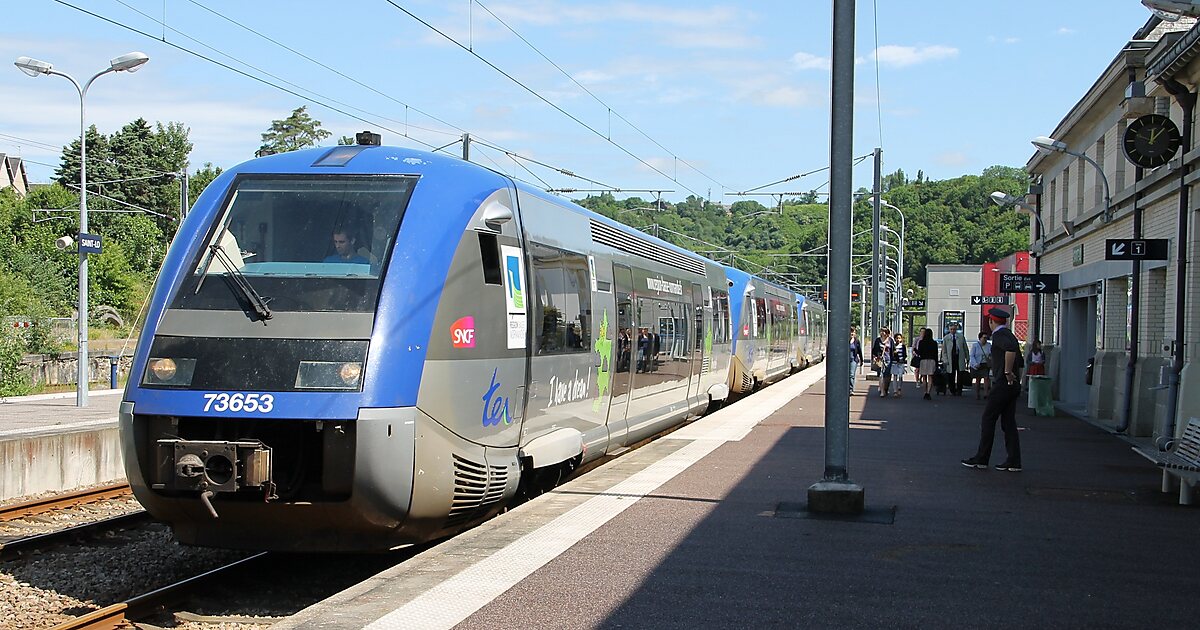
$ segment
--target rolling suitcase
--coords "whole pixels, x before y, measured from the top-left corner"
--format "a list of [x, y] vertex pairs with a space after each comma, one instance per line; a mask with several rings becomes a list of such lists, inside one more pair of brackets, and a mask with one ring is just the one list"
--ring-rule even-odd
[[948, 375], [945, 370], [943, 362], [938, 362], [937, 367], [932, 377], [933, 379], [933, 385], [938, 395], [946, 396], [948, 389]]

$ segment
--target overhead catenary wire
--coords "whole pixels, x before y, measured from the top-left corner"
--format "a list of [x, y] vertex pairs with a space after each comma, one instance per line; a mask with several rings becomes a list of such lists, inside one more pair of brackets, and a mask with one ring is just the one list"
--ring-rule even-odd
[[[479, 0], [471, 0], [472, 5], [477, 4], [530, 48], [606, 109], [610, 117], [614, 115], [631, 128], [675, 159], [706, 179], [716, 184], [727, 191], [729, 187], [700, 170], [686, 160], [681, 159], [672, 151], [653, 138], [643, 130], [614, 109], [551, 59], [537, 47], [496, 14]], [[607, 138], [611, 139], [611, 121]]]
[[880, 78], [879, 45], [879, 39], [878, 28], [879, 24], [878, 15], [878, 0], [873, 0], [873, 16], [875, 52], [876, 104], [878, 128], [878, 146], [882, 149], [884, 146], [883, 133], [882, 108]]
[[145, 31], [99, 14], [63, 0], [53, 0], [57, 3], [123, 29], [133, 32], [162, 43], [173, 48], [250, 79], [318, 105], [327, 109], [367, 124], [377, 126], [382, 129], [406, 138], [429, 148], [435, 146], [408, 134], [354, 114], [318, 99], [301, 93], [245, 71], [171, 41], [161, 39]]
[[[353, 114], [322, 100], [324, 96], [302, 87], [297, 88], [310, 93], [306, 95], [253, 74], [171, 41], [157, 37], [145, 31], [63, 0], [54, 0], [59, 4], [113, 25], [160, 42], [185, 53], [245, 77], [343, 115], [406, 138], [430, 149], [436, 149], [436, 146], [411, 135], [375, 121]], [[566, 169], [546, 165], [547, 167], [567, 175], [604, 186], [606, 185], [578, 175]], [[163, 23], [164, 29], [169, 29], [210, 49], [217, 50]], [[524, 159], [530, 159], [515, 152], [492, 145], [507, 154]], [[134, 11], [154, 22], [159, 22], [158, 19], [130, 7]], [[405, 120], [405, 126], [425, 131], [428, 129], [412, 125]], [[499, 171], [504, 171], [497, 163], [489, 158]], [[218, 51], [220, 55], [233, 59], [231, 55]], [[351, 107], [368, 115], [376, 115]], [[406, 109], [419, 110], [406, 106]]]
[[618, 188], [602, 182], [579, 175], [567, 169], [551, 165], [532, 158], [513, 153], [503, 148], [479, 140], [478, 144], [503, 152], [511, 157], [515, 157], [529, 162], [555, 171], [561, 174], [583, 180], [593, 184], [614, 190], [620, 190]]
[[[371, 86], [331, 66], [238, 21], [216, 11], [196, 0], [187, 0], [192, 4], [232, 24], [331, 72], [359, 86], [417, 113], [462, 133], [467, 133], [468, 131], [432, 114], [410, 104], [400, 100], [389, 94]], [[405, 124], [409, 124], [406, 119]]]
[[[739, 192], [727, 193], [727, 194], [736, 196], [741, 195], [748, 195], [756, 191], [772, 186], [796, 180], [806, 176], [829, 170], [830, 166], [820, 168], [794, 175], [769, 183], [744, 190]], [[856, 166], [867, 159], [873, 157], [873, 153], [857, 157], [852, 163], [852, 166]], [[780, 194], [800, 194], [798, 193], [758, 193], [771, 195]], [[824, 183], [813, 190], [816, 190], [828, 184], [828, 180]]]
[[604, 139], [619, 150], [655, 172], [683, 187], [697, 197], [702, 197], [699, 193], [635, 154], [621, 144], [614, 141], [603, 133], [548, 99], [535, 90], [489, 60], [449, 35], [395, 2], [394, 0], [384, 0], [389, 4], [476, 58], [496, 71], [538, 99], [599, 137]]
[[[308, 93], [351, 110], [386, 121], [406, 126], [404, 134], [408, 138], [408, 127], [416, 128], [431, 133], [439, 133], [447, 135], [458, 135], [454, 132], [417, 127], [407, 122], [362, 109], [340, 100], [319, 93], [279, 76], [225, 52], [174, 27], [164, 24], [164, 28], [193, 42], [216, 54], [294, 88]], [[156, 23], [158, 19], [130, 5], [123, 0], [114, 0], [119, 4], [140, 15]]]

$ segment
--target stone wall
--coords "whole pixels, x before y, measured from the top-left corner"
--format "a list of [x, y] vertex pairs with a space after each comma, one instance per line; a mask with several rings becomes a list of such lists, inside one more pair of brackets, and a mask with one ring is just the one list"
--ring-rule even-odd
[[[72, 385], [76, 383], [78, 360], [78, 353], [64, 353], [55, 356], [47, 355], [27, 355], [22, 362], [22, 367], [30, 374], [34, 388], [46, 385]], [[89, 383], [95, 383], [107, 386], [110, 382], [110, 355], [89, 353]], [[132, 355], [127, 354], [122, 356], [118, 363], [118, 380], [123, 381], [128, 375], [132, 362]]]

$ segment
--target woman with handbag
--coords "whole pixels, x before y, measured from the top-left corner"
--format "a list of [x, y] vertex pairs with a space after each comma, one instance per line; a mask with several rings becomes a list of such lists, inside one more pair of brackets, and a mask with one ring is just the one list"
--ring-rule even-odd
[[917, 351], [920, 357], [920, 369], [919, 373], [924, 384], [924, 400], [931, 400], [930, 392], [933, 384], [933, 376], [937, 367], [937, 360], [939, 349], [931, 329], [925, 328], [917, 345]]
[[856, 330], [852, 327], [850, 333], [849, 348], [850, 352], [849, 381], [849, 394], [853, 395], [855, 390], [857, 373], [863, 362], [863, 356], [861, 344], [856, 334]]
[[902, 334], [897, 333], [894, 338], [890, 368], [892, 383], [893, 397], [902, 397], [902, 387], [903, 377], [906, 371], [908, 355], [907, 348]]
[[977, 400], [982, 397], [987, 398], [990, 393], [990, 378], [991, 348], [988, 333], [980, 331], [977, 342], [971, 346], [969, 361], [969, 366], [975, 382], [975, 391]]

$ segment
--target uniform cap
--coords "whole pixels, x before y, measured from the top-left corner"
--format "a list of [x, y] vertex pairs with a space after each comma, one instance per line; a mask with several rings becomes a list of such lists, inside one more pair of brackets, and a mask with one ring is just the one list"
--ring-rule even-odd
[[996, 320], [1005, 321], [1010, 318], [1010, 312], [1001, 307], [995, 306], [988, 310], [987, 314], [992, 318]]

